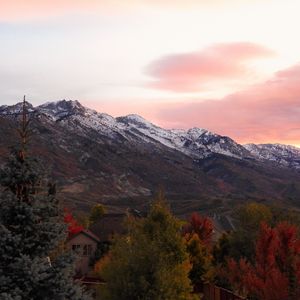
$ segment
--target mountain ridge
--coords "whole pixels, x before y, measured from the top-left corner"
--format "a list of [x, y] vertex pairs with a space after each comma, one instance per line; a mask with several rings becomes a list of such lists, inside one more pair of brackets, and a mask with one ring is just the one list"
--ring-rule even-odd
[[[251, 159], [271, 161], [283, 166], [300, 169], [300, 149], [294, 146], [282, 144], [255, 144], [253, 143], [242, 145], [236, 142], [228, 136], [223, 136], [209, 131], [203, 128], [196, 127], [188, 129], [165, 129], [158, 126], [136, 114], [130, 114], [125, 116], [113, 117], [105, 113], [101, 113], [89, 108], [84, 107], [78, 100], [58, 100], [60, 101], [48, 102], [35, 107], [27, 102], [29, 112], [43, 114], [50, 118], [55, 122], [59, 122], [66, 118], [74, 116], [75, 120], [87, 127], [104, 132], [104, 127], [107, 130], [106, 135], [113, 132], [126, 136], [125, 131], [133, 131], [130, 133], [145, 139], [149, 142], [154, 140], [167, 146], [197, 159], [209, 156], [212, 152], [242, 159]], [[13, 115], [22, 109], [22, 102], [9, 106], [8, 105], [0, 106], [0, 115]]]
[[[113, 211], [119, 211], [128, 206], [142, 208], [149, 203], [159, 186], [163, 186], [174, 210], [181, 213], [205, 209], [231, 209], [233, 204], [248, 200], [263, 201], [288, 201], [297, 207], [300, 196], [300, 174], [297, 170], [298, 155], [296, 151], [293, 157], [283, 155], [283, 159], [289, 159], [289, 165], [273, 159], [267, 159], [252, 149], [250, 151], [230, 138], [216, 134], [200, 128], [185, 130], [170, 130], [161, 128], [136, 115], [130, 115], [116, 118], [84, 107], [77, 101], [68, 101], [64, 100], [45, 104], [35, 107], [27, 103], [35, 134], [29, 146], [53, 168], [53, 176], [59, 183], [61, 196], [67, 204], [85, 210], [99, 199]], [[17, 126], [16, 122], [21, 112], [21, 104], [13, 106], [0, 106], [0, 137], [5, 137], [0, 140], [0, 164], [9, 146], [13, 145], [17, 139], [16, 134], [12, 134], [12, 128]]]

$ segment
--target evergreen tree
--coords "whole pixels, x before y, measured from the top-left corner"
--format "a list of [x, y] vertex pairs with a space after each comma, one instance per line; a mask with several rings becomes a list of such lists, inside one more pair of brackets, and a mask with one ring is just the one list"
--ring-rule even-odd
[[81, 287], [73, 283], [73, 257], [65, 251], [61, 252], [55, 250], [64, 243], [67, 235], [66, 226], [63, 222], [63, 215], [59, 208], [58, 202], [55, 196], [55, 186], [46, 182], [42, 166], [38, 160], [30, 158], [25, 150], [28, 136], [28, 123], [23, 112], [23, 122], [20, 134], [22, 141], [20, 150], [13, 151], [7, 163], [0, 172], [0, 182], [2, 187], [0, 191], [0, 300], [7, 300], [79, 300], [90, 299], [84, 293]]
[[272, 213], [270, 207], [263, 204], [253, 202], [242, 206], [236, 210], [235, 214], [236, 218], [237, 228], [236, 230], [222, 236], [214, 247], [215, 261], [216, 264], [222, 264], [226, 261], [224, 259], [226, 255], [235, 259], [235, 260], [239, 260], [241, 258], [245, 258], [249, 261], [253, 261], [255, 257], [255, 243], [258, 235], [261, 222], [265, 222], [269, 225], [272, 221]]
[[191, 268], [183, 239], [180, 233], [180, 226], [178, 221], [170, 212], [162, 202], [155, 202], [152, 206], [150, 213], [145, 219], [137, 219], [129, 218], [128, 225], [128, 235], [119, 238], [113, 246], [109, 256], [103, 259], [100, 273], [103, 279], [107, 282], [106, 291], [103, 291], [103, 298], [113, 300], [124, 300], [128, 299], [135, 300], [176, 300], [197, 299], [197, 296], [191, 294], [192, 288], [188, 275]]
[[94, 224], [98, 221], [104, 216], [105, 212], [105, 207], [101, 204], [96, 204], [96, 205], [92, 207], [89, 218], [89, 227]]

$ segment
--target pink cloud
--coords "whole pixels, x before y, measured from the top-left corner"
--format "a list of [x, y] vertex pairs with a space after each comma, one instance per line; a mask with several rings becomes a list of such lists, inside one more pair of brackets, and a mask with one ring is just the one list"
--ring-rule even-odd
[[217, 133], [229, 136], [242, 143], [251, 142], [261, 143], [270, 142], [279, 142], [300, 145], [300, 64], [288, 69], [278, 72], [269, 80], [261, 84], [253, 86], [244, 91], [230, 95], [218, 100], [208, 100], [200, 102], [195, 102], [177, 103], [156, 107], [156, 117], [161, 125], [169, 127], [176, 127], [189, 128], [195, 126], [206, 128]]
[[30, 20], [36, 20], [68, 14], [89, 12], [93, 12], [98, 9], [105, 11], [110, 10], [111, 6], [110, 2], [105, 1], [91, 0], [24, 0], [0, 0], [0, 21], [13, 22], [17, 21]]
[[152, 99], [126, 99], [122, 98], [118, 99], [103, 101], [85, 101], [86, 105], [93, 107], [99, 111], [108, 113], [117, 116], [133, 113], [137, 113], [156, 124], [166, 128], [184, 128], [201, 127], [223, 135], [229, 136], [241, 143], [266, 143], [271, 142], [291, 144], [300, 146], [300, 63], [289, 68], [277, 72], [268, 80], [218, 99], [194, 99], [189, 98], [171, 101], [170, 99], [166, 100]]
[[9, 22], [28, 21], [37, 20], [75, 13], [80, 14], [87, 12], [105, 14], [122, 14], [142, 8], [154, 7], [160, 10], [164, 9], [168, 11], [173, 10], [186, 10], [195, 9], [201, 7], [228, 7], [229, 5], [232, 7], [249, 3], [258, 2], [269, 2], [272, 0], [243, 0], [241, 3], [241, 0], [138, 0], [140, 1], [132, 0], [0, 0], [0, 21]]
[[[175, 5], [172, 1], [166, 0], [155, 1], [145, 0], [136, 1], [126, 0], [0, 0], [0, 21], [11, 22], [29, 20], [38, 20], [46, 18], [59, 16], [74, 13], [79, 14], [88, 12], [104, 14], [126, 13], [131, 10], [144, 6], [152, 5], [164, 7], [171, 7]], [[186, 0], [188, 1], [175, 0], [176, 7], [183, 8], [186, 6], [190, 7], [192, 5], [199, 4], [196, 0]], [[216, 3], [222, 2], [225, 0], [212, 0]], [[207, 1], [200, 4], [202, 5]]]
[[269, 80], [240, 92], [234, 93], [221, 99], [213, 99], [194, 101], [188, 99], [184, 99], [180, 102], [164, 103], [156, 101], [148, 102], [129, 99], [125, 101], [122, 99], [111, 102], [108, 101], [100, 105], [98, 101], [93, 102], [89, 101], [85, 101], [86, 105], [93, 107], [100, 111], [109, 113], [115, 116], [123, 115], [133, 113], [139, 114], [156, 124], [166, 128], [184, 128], [201, 127], [223, 135], [229, 136], [237, 141], [241, 143], [266, 143], [271, 142], [291, 144], [300, 146], [300, 63], [290, 68], [278, 72]]
[[170, 90], [178, 92], [188, 92], [201, 91], [208, 84], [218, 81], [222, 81], [227, 82], [243, 78], [244, 80], [248, 77], [250, 72], [247, 66], [247, 62], [257, 59], [271, 56], [275, 54], [271, 50], [257, 44], [246, 42], [241, 42], [237, 43], [216, 44], [197, 52], [184, 53], [165, 56], [150, 64], [146, 69], [147, 74], [154, 78], [154, 81], [149, 85], [155, 88]]

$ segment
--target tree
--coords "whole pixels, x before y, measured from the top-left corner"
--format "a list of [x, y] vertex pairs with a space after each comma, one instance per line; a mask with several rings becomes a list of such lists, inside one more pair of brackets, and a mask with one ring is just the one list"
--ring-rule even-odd
[[67, 229], [68, 231], [69, 237], [82, 231], [85, 228], [81, 225], [80, 225], [69, 210], [65, 209], [64, 217], [64, 221], [67, 225]]
[[183, 239], [180, 233], [180, 228], [178, 220], [172, 215], [164, 203], [160, 202], [154, 202], [148, 215], [145, 219], [136, 219], [130, 216], [128, 220], [128, 234], [119, 238], [112, 247], [109, 259], [105, 258], [102, 264], [100, 275], [107, 282], [105, 299], [117, 300], [133, 299], [131, 300], [162, 299], [167, 300], [192, 299], [197, 297], [191, 294], [192, 288], [188, 275], [191, 268], [186, 251]]
[[190, 261], [192, 265], [192, 268], [189, 274], [189, 277], [196, 288], [199, 284], [200, 286], [202, 282], [211, 281], [214, 275], [212, 264], [212, 256], [211, 249], [213, 228], [213, 224], [211, 220], [207, 217], [203, 217], [196, 213], [193, 213], [189, 221], [183, 228], [183, 234], [185, 238]]
[[261, 222], [269, 223], [272, 219], [272, 213], [270, 207], [266, 206], [266, 205], [253, 202], [250, 203], [245, 205], [241, 207], [237, 210], [237, 216], [240, 228], [247, 232], [258, 232], [260, 227]]
[[264, 300], [296, 300], [300, 298], [300, 276], [299, 272], [300, 262], [300, 241], [297, 235], [297, 228], [285, 222], [279, 224], [273, 229], [265, 223], [262, 223], [256, 245], [256, 253], [254, 263], [247, 262], [244, 258], [237, 262], [233, 259], [229, 260], [226, 269], [223, 274], [231, 284], [232, 288], [239, 292], [243, 291], [247, 295], [255, 299]]
[[200, 216], [199, 214], [195, 213], [193, 213], [188, 223], [184, 226], [183, 231], [185, 235], [190, 235], [197, 234], [199, 238], [206, 246], [210, 246], [211, 244], [212, 237], [213, 231], [213, 224], [211, 220], [207, 217]]
[[212, 264], [212, 255], [209, 247], [202, 242], [197, 234], [194, 234], [188, 238], [186, 241], [187, 250], [192, 267], [189, 273], [189, 277], [191, 281], [196, 288], [204, 282], [209, 282], [213, 280], [214, 276], [214, 270]]
[[237, 223], [237, 229], [233, 231], [222, 236], [214, 247], [213, 251], [214, 255], [215, 264], [220, 265], [224, 264], [225, 260], [224, 259], [226, 256], [234, 258], [236, 260], [243, 258], [245, 258], [249, 261], [253, 261], [255, 256], [255, 243], [258, 236], [261, 222], [264, 222], [268, 224], [272, 223], [272, 212], [269, 206], [261, 204], [252, 202], [245, 205], [236, 210], [235, 214]]
[[49, 255], [66, 239], [66, 227], [63, 221], [63, 215], [59, 208], [53, 185], [48, 185], [41, 165], [38, 160], [29, 157], [26, 149], [28, 124], [23, 112], [23, 125], [20, 131], [21, 141], [20, 150], [13, 151], [7, 163], [0, 172], [0, 183], [2, 187], [0, 193], [0, 298], [4, 300], [20, 300], [27, 299], [38, 300], [42, 299], [47, 300], [54, 299], [63, 300], [70, 299], [74, 300], [88, 299], [81, 287], [74, 284], [73, 279], [73, 260], [69, 253], [61, 253], [51, 260]]
[[96, 223], [101, 220], [104, 215], [106, 212], [104, 205], [98, 203], [90, 209], [90, 212], [77, 212], [75, 216], [76, 217], [75, 219], [73, 215], [72, 218], [77, 221], [75, 223], [83, 228], [90, 228]]
[[93, 225], [94, 224], [102, 218], [105, 213], [105, 209], [103, 205], [101, 204], [97, 204], [93, 207], [92, 207], [89, 218], [89, 226]]

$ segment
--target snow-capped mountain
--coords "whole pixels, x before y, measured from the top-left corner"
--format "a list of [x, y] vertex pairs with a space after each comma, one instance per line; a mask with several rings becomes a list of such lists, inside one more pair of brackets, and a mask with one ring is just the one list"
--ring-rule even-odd
[[85, 114], [86, 109], [77, 101], [72, 101], [60, 100], [62, 101], [52, 102], [48, 102], [37, 107], [36, 110], [37, 111], [46, 115], [50, 117], [55, 121], [61, 120], [68, 117], [75, 115], [80, 115]]
[[[28, 112], [45, 117], [50, 121], [73, 130], [82, 135], [88, 135], [92, 131], [100, 136], [105, 136], [109, 138], [121, 138], [138, 143], [148, 143], [161, 144], [167, 147], [178, 151], [192, 158], [197, 159], [208, 157], [214, 153], [241, 159], [249, 159], [270, 161], [286, 167], [300, 168], [300, 149], [292, 146], [276, 144], [267, 144], [257, 145], [253, 144], [241, 145], [237, 143], [229, 137], [219, 135], [202, 128], [192, 128], [187, 130], [179, 129], [165, 129], [155, 125], [140, 116], [133, 114], [115, 118], [107, 114], [98, 112], [83, 106], [77, 101], [65, 100], [54, 102], [48, 102], [42, 105], [34, 107], [27, 102], [27, 108]], [[0, 115], [4, 115], [9, 116], [19, 114], [22, 110], [22, 102], [12, 106], [0, 106]]]
[[[23, 108], [23, 103], [21, 102], [14, 105], [9, 106], [7, 105], [0, 106], [0, 115], [11, 116], [19, 115]], [[28, 112], [33, 112], [34, 110], [34, 108], [30, 103], [26, 102], [26, 107]]]
[[177, 150], [195, 158], [201, 158], [209, 156], [212, 153], [216, 153], [239, 158], [249, 156], [248, 151], [228, 137], [221, 136], [201, 128], [194, 128], [187, 130], [174, 129], [170, 130], [164, 129], [157, 126], [136, 115], [129, 115], [124, 117], [120, 117], [116, 119], [118, 123], [124, 124], [126, 129], [133, 133], [137, 136], [151, 142], [151, 140], [158, 142], [166, 146]]
[[[159, 143], [195, 158], [201, 158], [206, 157], [213, 153], [221, 154], [238, 158], [243, 158], [251, 156], [245, 148], [238, 144], [228, 137], [218, 135], [201, 128], [194, 128], [187, 130], [174, 129], [172, 130], [164, 129], [153, 124], [140, 116], [132, 114], [123, 117], [113, 118], [112, 116], [84, 107], [77, 101], [70, 101], [63, 100], [55, 102], [49, 102], [34, 108], [28, 104], [30, 111], [47, 116], [51, 120], [66, 126], [70, 126], [82, 131], [86, 132], [87, 129], [92, 129], [103, 135], [113, 136], [117, 134], [127, 139], [134, 139], [150, 143]], [[12, 111], [16, 112], [22, 108], [18, 103], [17, 108], [3, 107], [2, 112]]]
[[[119, 210], [123, 203], [120, 199], [124, 199], [124, 207], [133, 204], [147, 205], [142, 199], [151, 199], [159, 185], [164, 186], [168, 197], [180, 213], [209, 207], [209, 200], [223, 207], [225, 202], [253, 199], [264, 201], [271, 199], [270, 201], [290, 199], [295, 204], [300, 198], [300, 186], [294, 183], [300, 182], [300, 173], [293, 170], [299, 166], [299, 150], [295, 147], [276, 145], [249, 145], [243, 146], [228, 137], [219, 135], [202, 128], [182, 129], [164, 129], [151, 123], [138, 115], [130, 115], [116, 118], [82, 106], [78, 101], [62, 101], [51, 102], [35, 107], [26, 102], [26, 109], [32, 120], [32, 128], [35, 132], [30, 141], [30, 149], [45, 161], [53, 173], [59, 184], [62, 198], [81, 209], [96, 201], [101, 197], [101, 201], [109, 205], [112, 210]], [[7, 149], [18, 142], [16, 118], [22, 114], [23, 105], [20, 103], [12, 106], [0, 106], [0, 165], [7, 155]]]
[[274, 162], [279, 165], [297, 169], [300, 169], [300, 148], [295, 147], [290, 145], [276, 144], [247, 144], [243, 146], [257, 159], [260, 160], [265, 160]]

